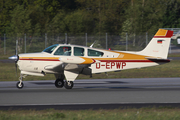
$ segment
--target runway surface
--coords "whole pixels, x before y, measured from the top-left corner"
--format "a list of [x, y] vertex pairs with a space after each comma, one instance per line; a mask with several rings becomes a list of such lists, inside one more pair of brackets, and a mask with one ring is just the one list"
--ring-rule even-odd
[[41, 107], [46, 106], [55, 106], [53, 107], [61, 106], [65, 106], [70, 108], [75, 105], [77, 108], [85, 106], [90, 109], [93, 108], [93, 104], [96, 108], [99, 104], [99, 108], [116, 106], [115, 108], [124, 105], [131, 105], [129, 104], [138, 105], [153, 105], [157, 104], [162, 105], [168, 105], [180, 106], [180, 78], [133, 78], [131, 79], [99, 79], [79, 80], [75, 80], [73, 89], [69, 90], [62, 88], [56, 88], [54, 85], [55, 80], [41, 81], [24, 81], [24, 85], [25, 85], [23, 89], [16, 89], [16, 82], [18, 81], [12, 82], [0, 82], [0, 109], [4, 109], [4, 108], [21, 106], [21, 108], [25, 106], [29, 106], [33, 107], [37, 106]]

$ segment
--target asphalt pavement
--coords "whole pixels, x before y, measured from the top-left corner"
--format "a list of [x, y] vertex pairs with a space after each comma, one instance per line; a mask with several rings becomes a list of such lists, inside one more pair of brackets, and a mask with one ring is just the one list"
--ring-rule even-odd
[[38, 109], [51, 107], [61, 109], [78, 109], [82, 108], [90, 109], [103, 108], [107, 109], [120, 107], [125, 106], [133, 106], [140, 107], [151, 105], [176, 106], [180, 106], [180, 78], [134, 78], [130, 79], [102, 79], [80, 80], [75, 80], [74, 88], [70, 90], [63, 88], [56, 88], [54, 85], [54, 80], [42, 81], [24, 81], [25, 85], [23, 89], [16, 89], [16, 82], [0, 82], [0, 109], [19, 108], [34, 108]]

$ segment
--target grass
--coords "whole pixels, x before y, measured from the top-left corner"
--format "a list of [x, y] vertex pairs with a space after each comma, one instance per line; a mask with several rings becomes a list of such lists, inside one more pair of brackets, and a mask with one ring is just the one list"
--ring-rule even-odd
[[[76, 78], [78, 79], [95, 79], [112, 78], [154, 78], [171, 77], [180, 77], [180, 60], [173, 60], [169, 63], [153, 67], [149, 67], [145, 68], [137, 69], [124, 70], [119, 72], [108, 72], [106, 76], [105, 73], [97, 74], [93, 74], [93, 77], [91, 78], [90, 77], [86, 75], [81, 75], [81, 74]], [[0, 81], [17, 81], [19, 76], [19, 71], [18, 69], [17, 74], [16, 76], [15, 64], [13, 63], [0, 63]], [[54, 80], [55, 78], [53, 74], [48, 74], [44, 77], [32, 76], [28, 76], [24, 79], [22, 80]]]
[[180, 53], [171, 53], [173, 54], [169, 54], [168, 57], [180, 57]]
[[0, 111], [0, 119], [3, 120], [48, 120], [62, 120], [60, 119], [67, 120], [173, 120], [179, 120], [180, 118], [180, 109], [176, 108], [142, 108], [138, 109], [131, 108], [127, 109], [123, 109], [105, 110], [100, 109], [98, 110], [76, 110], [72, 111], [66, 110], [53, 110], [53, 109], [37, 111], [35, 110], [26, 110], [10, 111], [12, 110], [4, 111]]

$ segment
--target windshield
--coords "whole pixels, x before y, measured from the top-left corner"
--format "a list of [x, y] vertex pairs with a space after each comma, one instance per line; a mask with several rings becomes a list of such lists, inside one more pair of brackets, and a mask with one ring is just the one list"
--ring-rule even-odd
[[43, 50], [43, 52], [52, 53], [54, 50], [59, 44], [55, 44], [55, 45], [50, 46], [47, 48]]

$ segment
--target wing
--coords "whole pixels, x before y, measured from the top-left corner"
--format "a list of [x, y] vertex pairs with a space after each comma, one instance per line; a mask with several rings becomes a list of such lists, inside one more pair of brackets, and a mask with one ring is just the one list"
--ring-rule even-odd
[[80, 68], [80, 69], [88, 67], [92, 64], [100, 62], [101, 61], [95, 60], [92, 58], [83, 57], [71, 56], [62, 56], [64, 57], [60, 57], [59, 59], [61, 63], [57, 65], [48, 65], [44, 67], [44, 69], [49, 70], [55, 70], [61, 68], [63, 68], [65, 70], [76, 70]]
[[74, 81], [78, 75], [79, 74], [81, 73], [82, 74], [90, 75], [91, 77], [92, 73], [90, 68], [89, 68], [91, 64], [97, 63], [100, 62], [100, 61], [92, 59], [92, 58], [83, 57], [71, 56], [62, 56], [64, 57], [60, 57], [59, 59], [62, 63], [58, 65], [54, 66], [55, 65], [51, 65], [45, 66], [46, 71], [47, 70], [60, 71], [60, 69], [64, 71], [63, 72], [65, 76], [68, 81]]

